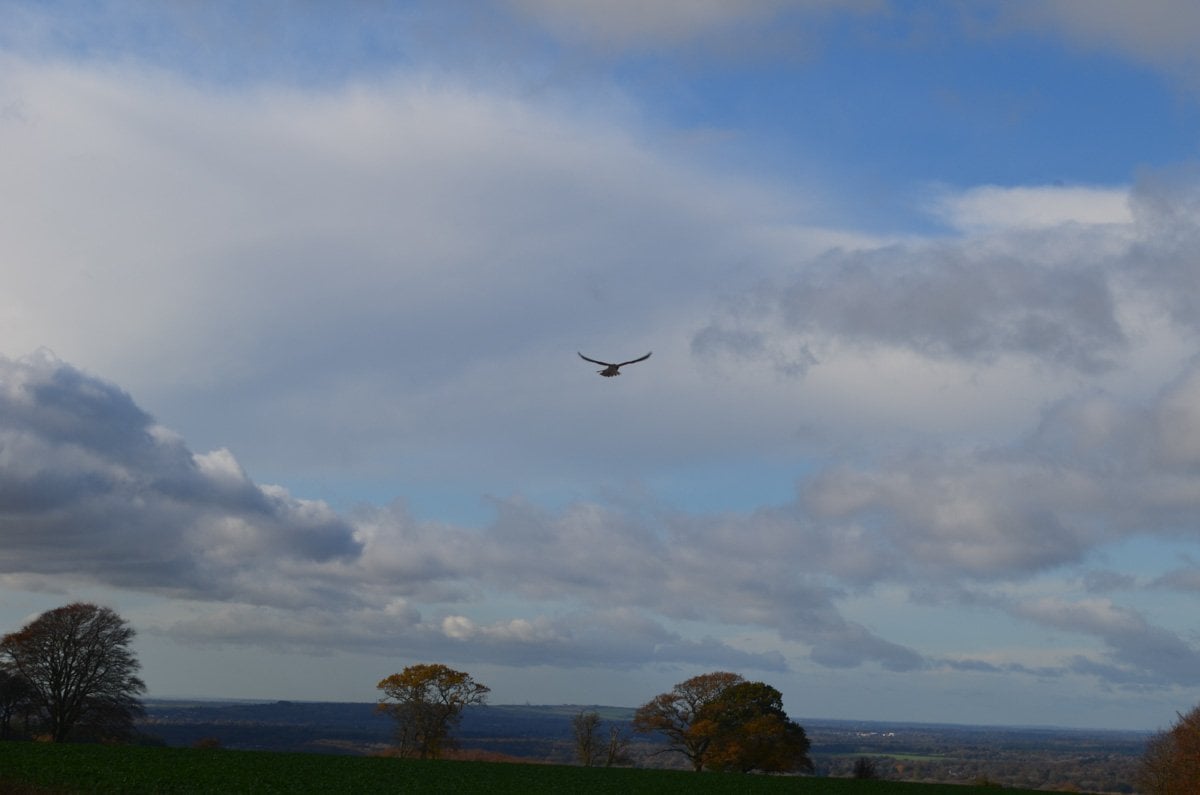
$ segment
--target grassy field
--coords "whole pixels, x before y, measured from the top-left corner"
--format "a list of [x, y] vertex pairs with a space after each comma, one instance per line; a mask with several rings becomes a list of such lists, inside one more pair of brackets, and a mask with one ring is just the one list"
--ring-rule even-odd
[[962, 795], [997, 792], [988, 788], [809, 778], [725, 775], [656, 770], [585, 768], [565, 766], [443, 761], [427, 762], [378, 758], [288, 753], [1, 742], [0, 747], [0, 793], [328, 793], [332, 792], [501, 793], [805, 793], [837, 795], [882, 795], [888, 792], [915, 795]]

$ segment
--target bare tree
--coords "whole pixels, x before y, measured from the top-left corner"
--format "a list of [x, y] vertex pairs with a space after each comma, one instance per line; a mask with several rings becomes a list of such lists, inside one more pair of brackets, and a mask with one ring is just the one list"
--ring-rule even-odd
[[601, 719], [598, 713], [581, 711], [572, 717], [572, 726], [576, 757], [582, 766], [589, 767], [595, 764], [599, 756], [598, 735]]
[[605, 766], [610, 767], [631, 764], [630, 748], [631, 739], [619, 724], [613, 723], [609, 727], [608, 741], [605, 750]]
[[145, 691], [145, 684], [135, 675], [141, 666], [129, 647], [136, 632], [113, 610], [91, 604], [75, 603], [44, 613], [19, 631], [5, 635], [0, 642], [0, 664], [26, 680], [33, 691], [32, 699], [42, 713], [51, 739], [56, 742], [64, 742], [78, 729], [86, 729], [102, 737], [126, 737], [133, 733], [133, 720], [143, 712], [138, 695]]
[[587, 767], [603, 763], [606, 767], [629, 764], [631, 760], [629, 752], [631, 740], [620, 725], [614, 722], [608, 724], [607, 737], [602, 736], [604, 723], [598, 712], [582, 710], [572, 717], [572, 727], [576, 756], [581, 765]]

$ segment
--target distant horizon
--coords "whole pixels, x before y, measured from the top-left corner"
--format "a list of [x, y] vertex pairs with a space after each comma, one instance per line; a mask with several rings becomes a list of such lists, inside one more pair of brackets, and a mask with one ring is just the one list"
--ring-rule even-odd
[[[968, 729], [998, 729], [1063, 731], [1076, 732], [1102, 732], [1144, 734], [1152, 734], [1160, 729], [1073, 726], [1045, 724], [1002, 724], [925, 721], [881, 720], [865, 718], [839, 718], [797, 715], [789, 713], [789, 717], [803, 726], [807, 722], [825, 724], [849, 724], [890, 726], [937, 727], [958, 727]], [[200, 702], [217, 705], [222, 704], [238, 704], [263, 705], [297, 703], [302, 704], [350, 704], [368, 706], [375, 704], [379, 701], [337, 701], [305, 699], [264, 699], [242, 698], [227, 699], [216, 697], [184, 696], [144, 696], [142, 702]], [[491, 707], [550, 708], [609, 709], [635, 711], [639, 707], [613, 704], [591, 703], [495, 703], [490, 702], [480, 705], [470, 705], [467, 709], [485, 709]]]

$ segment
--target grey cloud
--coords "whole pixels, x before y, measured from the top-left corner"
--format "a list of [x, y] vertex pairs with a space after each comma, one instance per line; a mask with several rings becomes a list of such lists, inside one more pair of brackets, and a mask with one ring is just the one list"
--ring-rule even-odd
[[1175, 633], [1151, 623], [1137, 611], [1116, 605], [1106, 600], [1093, 600], [1074, 602], [1050, 599], [1015, 603], [1012, 608], [1013, 614], [1059, 629], [1096, 636], [1103, 640], [1108, 648], [1109, 661], [1094, 670], [1109, 680], [1193, 686], [1200, 683], [1200, 649], [1182, 639]]
[[1007, 670], [1003, 667], [983, 660], [964, 659], [962, 660], [946, 660], [942, 663], [953, 670], [972, 672], [999, 673]]
[[1055, 665], [1029, 666], [1018, 663], [998, 663], [972, 658], [944, 658], [933, 661], [933, 665], [963, 672], [1004, 674], [1015, 673], [1046, 679], [1054, 679], [1073, 674], [1094, 677], [1107, 686], [1134, 691], [1194, 686], [1198, 679], [1194, 667], [1200, 651], [1171, 632], [1151, 624], [1135, 611], [1098, 601], [1074, 603], [1056, 600], [1011, 603], [1005, 608], [1014, 615], [1054, 628], [1101, 638], [1108, 650], [1095, 654], [1071, 654]]
[[[1146, 404], [1123, 404], [1093, 392], [1049, 406], [1037, 430], [1016, 445], [966, 453], [905, 456], [870, 467], [837, 467], [805, 478], [795, 503], [742, 515], [694, 516], [635, 501], [625, 506], [578, 500], [552, 512], [520, 498], [493, 501], [495, 519], [475, 529], [415, 520], [401, 502], [341, 517], [323, 504], [298, 500], [279, 488], [254, 484], [227, 450], [195, 456], [116, 388], [46, 356], [0, 362], [0, 506], [0, 574], [73, 578], [207, 601], [211, 607], [165, 631], [196, 640], [314, 649], [341, 646], [387, 652], [399, 644], [461, 660], [625, 667], [652, 664], [702, 664], [781, 670], [787, 665], [778, 652], [746, 651], [712, 633], [693, 638], [663, 627], [663, 620], [702, 622], [705, 627], [757, 627], [809, 648], [810, 659], [826, 667], [877, 665], [893, 671], [919, 670], [939, 663], [842, 615], [838, 602], [851, 592], [887, 582], [924, 582], [930, 599], [976, 584], [975, 605], [1101, 638], [1110, 648], [1108, 664], [1164, 681], [1190, 681], [1186, 669], [1200, 657], [1186, 642], [1121, 607], [1014, 606], [986, 592], [986, 585], [1077, 564], [1102, 543], [1149, 531], [1148, 516], [1163, 533], [1187, 527], [1200, 503], [1193, 456], [1187, 444], [1200, 415], [1162, 408], [1187, 403], [1200, 382], [1198, 361]], [[478, 609], [495, 598], [520, 600], [508, 618], [479, 620]], [[537, 618], [520, 617], [532, 610], [566, 611]]]
[[1162, 678], [1141, 669], [1106, 662], [1084, 655], [1074, 655], [1067, 663], [1067, 669], [1073, 673], [1094, 677], [1111, 686], [1123, 689], [1136, 691], [1161, 689], [1164, 684]]
[[[692, 613], [698, 594], [713, 589], [716, 571], [659, 541], [645, 523], [597, 505], [578, 504], [555, 516], [520, 501], [497, 501], [497, 519], [481, 531], [413, 521], [402, 504], [358, 510], [349, 521], [321, 503], [299, 500], [280, 487], [255, 485], [228, 450], [193, 455], [179, 438], [162, 428], [123, 391], [42, 353], [22, 360], [0, 359], [0, 571], [11, 577], [59, 577], [225, 604], [170, 628], [179, 637], [313, 650], [344, 646], [394, 652], [400, 640], [462, 659], [470, 657], [517, 665], [545, 662], [567, 665], [631, 666], [652, 663], [699, 663], [784, 670], [779, 652], [744, 652], [710, 636], [691, 640], [638, 613], [645, 607], [669, 615]], [[463, 605], [467, 611], [492, 591], [545, 603], [587, 601], [593, 609], [550, 620], [517, 619], [487, 626], [449, 612], [443, 620], [424, 620], [417, 604]], [[752, 592], [750, 612], [732, 607], [750, 587], [748, 570], [715, 610], [701, 609], [695, 616], [730, 621], [748, 616], [771, 625], [771, 596]]]
[[1036, 573], [1081, 563], [1091, 551], [1106, 543], [1147, 533], [1165, 537], [1187, 537], [1200, 504], [1200, 413], [1192, 409], [1200, 395], [1200, 361], [1193, 361], [1164, 389], [1143, 402], [1120, 401], [1093, 391], [1047, 406], [1034, 432], [1016, 444], [972, 450], [910, 453], [860, 468], [843, 464], [803, 480], [798, 508], [815, 524], [824, 524], [857, 534], [864, 545], [892, 554], [898, 569], [878, 576], [901, 579], [919, 575], [950, 583], [973, 579], [1023, 579]]
[[1193, 44], [1200, 31], [1200, 10], [1187, 0], [1161, 0], [1144, 4], [1079, 2], [1075, 0], [1020, 0], [994, 4], [998, 12], [993, 15], [990, 24], [1003, 26], [1007, 30], [1014, 28], [1056, 32], [1073, 44], [1103, 51], [1111, 51], [1160, 68], [1182, 79], [1193, 89], [1200, 88], [1194, 81], [1196, 56]]
[[1008, 663], [998, 664], [984, 660], [968, 658], [952, 659], [946, 658], [935, 661], [935, 665], [944, 667], [957, 671], [977, 673], [993, 673], [998, 674], [1017, 673], [1045, 679], [1062, 677], [1070, 671], [1070, 666], [1051, 666], [1031, 667], [1016, 663]]
[[[810, 28], [825, 14], [856, 15], [869, 24], [872, 15], [893, 16], [888, 0], [823, 0], [815, 3], [798, 0], [769, 0], [765, 2], [697, 4], [693, 2], [615, 3], [602, 0], [565, 4], [544, 0], [507, 0], [508, 4], [537, 20], [562, 38], [608, 49], [678, 46], [695, 40], [720, 42], [723, 37], [740, 39], [740, 50], [754, 46], [778, 54], [772, 42], [787, 41], [793, 48], [805, 28]], [[1200, 12], [1187, 0], [1159, 0], [1150, 4], [1080, 2], [1076, 0], [1007, 0], [1003, 2], [976, 4], [959, 15], [968, 33], [984, 30], [1008, 34], [1020, 30], [1058, 34], [1072, 45], [1116, 53], [1167, 71], [1195, 89], [1194, 72], [1196, 57], [1193, 44], [1200, 31]], [[786, 30], [786, 37], [768, 35], [771, 28]]]
[[1153, 587], [1184, 592], [1200, 593], [1200, 566], [1190, 566], [1166, 572], [1151, 583]]
[[1098, 539], [1097, 530], [1073, 517], [1074, 512], [1096, 496], [1095, 485], [1080, 477], [1063, 477], [1056, 469], [1018, 461], [993, 461], [973, 457], [957, 460], [942, 460], [933, 457], [902, 460], [875, 471], [835, 470], [807, 482], [802, 503], [821, 521], [861, 528], [870, 543], [891, 551], [901, 568], [887, 574], [901, 579], [914, 574], [947, 578], [1020, 578], [1079, 560]]
[[642, 603], [658, 594], [673, 575], [670, 568], [671, 547], [659, 538], [654, 527], [602, 506], [590, 503], [574, 503], [555, 515], [522, 500], [495, 501], [497, 515], [479, 548], [478, 570], [486, 576], [491, 571], [511, 580], [509, 587], [521, 595], [537, 599], [551, 599], [573, 594], [602, 605], [615, 599], [625, 603]]
[[1146, 293], [1177, 322], [1194, 331], [1200, 329], [1200, 275], [1195, 267], [1194, 253], [1200, 241], [1200, 163], [1187, 163], [1168, 169], [1148, 170], [1139, 177], [1130, 196], [1137, 236], [1122, 263], [1127, 279]]
[[727, 355], [736, 359], [766, 361], [779, 373], [789, 376], [802, 376], [819, 361], [808, 344], [802, 341], [784, 342], [776, 335], [770, 335], [767, 330], [740, 327], [741, 320], [717, 322], [706, 326], [693, 335], [690, 344], [692, 354], [702, 359], [711, 360]]
[[1084, 573], [1082, 578], [1084, 587], [1087, 592], [1099, 594], [1110, 593], [1117, 591], [1134, 589], [1139, 582], [1134, 576], [1114, 571], [1104, 570], [1089, 570]]
[[1089, 376], [1104, 373], [1122, 362], [1138, 329], [1124, 327], [1131, 310], [1146, 302], [1195, 335], [1200, 329], [1200, 279], [1192, 255], [1200, 241], [1200, 167], [1184, 166], [1144, 174], [1130, 194], [1133, 223], [1062, 223], [1037, 229], [1021, 228], [936, 241], [898, 244], [872, 249], [831, 251], [819, 258], [798, 262], [789, 278], [776, 279], [730, 297], [722, 310], [692, 335], [696, 354], [770, 363], [784, 373], [803, 374], [832, 347], [902, 348], [935, 359], [987, 364], [1005, 356], [1017, 356], [1053, 369], [1067, 368]]
[[689, 639], [666, 629], [657, 621], [647, 617], [637, 608], [630, 606], [569, 613], [558, 618], [531, 622], [509, 622], [495, 626], [477, 626], [469, 621], [469, 630], [460, 634], [460, 648], [445, 647], [445, 651], [466, 660], [480, 660], [512, 665], [546, 664], [550, 665], [634, 668], [649, 664], [696, 664], [778, 671], [786, 670], [786, 663], [779, 652], [749, 652], [737, 649], [715, 638]]
[[882, 4], [873, 0], [825, 0], [801, 2], [797, 0], [760, 0], [752, 2], [701, 3], [669, 0], [653, 3], [589, 0], [567, 4], [544, 0], [507, 0], [507, 4], [536, 22], [557, 37], [598, 51], [617, 52], [702, 46], [717, 54], [746, 56], [763, 54], [795, 56], [795, 50], [812, 24], [825, 14], [842, 11], [860, 12], [878, 9]]
[[911, 671], [928, 667], [925, 659], [915, 650], [883, 639], [857, 623], [845, 622], [838, 627], [827, 629], [816, 634], [810, 656], [816, 662], [827, 667], [842, 668], [854, 668], [869, 662], [876, 662], [889, 671]]
[[828, 571], [845, 571], [850, 578], [863, 575], [863, 554], [854, 539], [829, 535], [790, 512], [761, 512], [745, 517], [636, 516], [595, 504], [576, 504], [551, 515], [522, 501], [499, 504], [500, 516], [478, 539], [479, 573], [491, 586], [537, 600], [580, 599], [602, 610], [617, 606], [647, 610], [670, 618], [738, 626], [750, 625], [775, 630], [782, 639], [809, 644], [813, 661], [832, 667], [853, 667], [874, 662], [892, 670], [911, 670], [924, 665], [918, 653], [843, 618], [835, 605], [841, 589], [831, 583]]
[[340, 609], [318, 606], [290, 609], [275, 606], [235, 603], [220, 606], [202, 605], [190, 617], [161, 622], [151, 630], [188, 642], [207, 645], [253, 645], [282, 651], [312, 654], [327, 654], [337, 650], [367, 650], [393, 652], [400, 638], [409, 639], [422, 627], [420, 612], [401, 601], [395, 601], [384, 609], [370, 610]]
[[[1035, 433], [1016, 446], [964, 454], [902, 458], [874, 469], [838, 468], [807, 478], [796, 504], [742, 516], [698, 517], [580, 502], [550, 512], [522, 499], [495, 500], [496, 519], [476, 530], [416, 522], [399, 505], [359, 514], [357, 537], [365, 546], [361, 562], [343, 568], [344, 588], [377, 603], [387, 594], [458, 605], [467, 616], [490, 593], [515, 596], [534, 604], [588, 604], [588, 619], [574, 627], [548, 622], [536, 643], [518, 636], [533, 624], [483, 626], [464, 616], [456, 626], [454, 654], [517, 660], [533, 648], [562, 661], [591, 659], [615, 666], [669, 657], [734, 659], [735, 650], [625, 627], [610, 635], [597, 617], [608, 611], [643, 610], [666, 618], [772, 629], [783, 639], [809, 645], [812, 661], [834, 668], [876, 663], [889, 670], [914, 670], [932, 665], [918, 652], [843, 617], [836, 606], [845, 589], [920, 578], [928, 588], [960, 593], [962, 584], [1025, 579], [1041, 572], [1077, 564], [1101, 544], [1144, 530], [1146, 512], [1184, 515], [1184, 504], [1161, 506], [1146, 485], [1168, 472], [1152, 441], [1130, 458], [1121, 458], [1123, 440], [1146, 438], [1140, 431], [1158, 413], [1153, 406], [1123, 405], [1095, 393], [1049, 406]], [[971, 599], [982, 608], [1008, 610], [1006, 603], [980, 590]], [[1148, 633], [1141, 635], [1165, 649], [1171, 639]], [[1174, 499], [1190, 493], [1193, 507], [1197, 491], [1180, 488]], [[642, 640], [621, 644], [613, 639], [621, 634]], [[1127, 655], [1126, 665], [1154, 663]], [[1169, 388], [1156, 401], [1175, 395]], [[1105, 585], [1091, 576], [1092, 588]]]
[[385, 507], [363, 506], [350, 515], [355, 528], [355, 539], [362, 544], [362, 554], [355, 566], [344, 572], [347, 578], [359, 577], [390, 595], [437, 603], [454, 603], [480, 598], [480, 585], [471, 580], [480, 541], [478, 534], [445, 523], [421, 522], [414, 519], [403, 502], [398, 500]]
[[749, 668], [762, 671], [785, 672], [790, 668], [783, 654], [777, 651], [756, 653], [739, 650], [711, 637], [706, 637], [698, 641], [670, 642], [658, 644], [654, 656], [655, 661], [679, 664], [691, 664], [730, 669], [740, 669]]
[[281, 562], [317, 566], [358, 554], [351, 527], [322, 505], [297, 500], [278, 487], [255, 487], [225, 451], [194, 457], [177, 437], [161, 428], [124, 393], [113, 385], [79, 371], [43, 352], [19, 361], [0, 358], [0, 535], [5, 540], [0, 569], [11, 574], [70, 574], [120, 586], [203, 596], [227, 595], [236, 585], [236, 573], [251, 567], [273, 567]]
[[[903, 347], [930, 357], [986, 362], [1011, 354], [1091, 373], [1109, 368], [1128, 340], [1118, 321], [1107, 270], [1058, 236], [1079, 237], [1080, 230], [1024, 231], [1005, 238], [897, 245], [871, 250], [830, 252], [820, 259], [799, 265], [790, 281], [763, 285], [747, 297], [739, 297], [692, 338], [697, 352], [773, 360], [784, 370], [800, 373], [822, 356], [819, 352], [833, 342], [874, 347]], [[1106, 241], [1097, 239], [1084, 248], [1104, 249]]]
[[253, 645], [304, 653], [327, 653], [335, 649], [388, 655], [427, 656], [456, 662], [524, 666], [600, 667], [627, 669], [649, 664], [710, 666], [773, 671], [787, 671], [786, 660], [777, 652], [746, 652], [713, 638], [689, 640], [628, 608], [572, 613], [556, 618], [515, 619], [483, 624], [461, 615], [448, 614], [440, 618], [424, 618], [416, 608], [402, 601], [395, 601], [382, 608], [333, 609], [316, 607], [294, 610], [240, 603], [206, 610], [199, 616], [162, 624], [154, 630], [187, 642], [207, 644]]

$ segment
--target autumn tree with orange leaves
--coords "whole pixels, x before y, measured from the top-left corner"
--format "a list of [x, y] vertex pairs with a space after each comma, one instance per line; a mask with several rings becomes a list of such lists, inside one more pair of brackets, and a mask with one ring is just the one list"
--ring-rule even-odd
[[747, 772], [755, 770], [764, 772], [809, 771], [813, 766], [808, 756], [809, 742], [802, 728], [786, 717], [779, 691], [761, 682], [748, 682], [740, 675], [728, 672], [714, 672], [697, 676], [678, 684], [668, 693], [660, 694], [637, 710], [633, 722], [636, 730], [643, 733], [657, 732], [667, 738], [670, 752], [679, 753], [689, 760], [697, 772], [706, 769]]
[[719, 696], [701, 708], [694, 729], [711, 737], [706, 763], [712, 770], [740, 772], [811, 772], [814, 766], [808, 755], [810, 743], [803, 728], [787, 717], [782, 706], [782, 695], [777, 689], [761, 682], [742, 682], [724, 689]]
[[697, 725], [702, 708], [715, 700], [728, 688], [745, 681], [740, 675], [728, 672], [715, 672], [696, 676], [676, 685], [670, 692], [661, 694], [640, 707], [635, 713], [633, 724], [636, 731], [643, 733], [660, 733], [668, 740], [669, 751], [679, 753], [689, 760], [697, 773], [705, 768], [708, 751], [713, 739], [705, 724]]
[[391, 715], [397, 721], [396, 742], [399, 756], [425, 759], [439, 758], [444, 750], [453, 747], [452, 731], [459, 723], [463, 709], [468, 705], [485, 703], [489, 688], [474, 681], [469, 674], [438, 664], [421, 664], [411, 666], [380, 681], [376, 687], [386, 693], [376, 709]]
[[1179, 715], [1179, 719], [1170, 730], [1158, 733], [1151, 737], [1142, 759], [1137, 781], [1139, 791], [1152, 795], [1193, 795], [1200, 780], [1200, 705], [1184, 715]]

